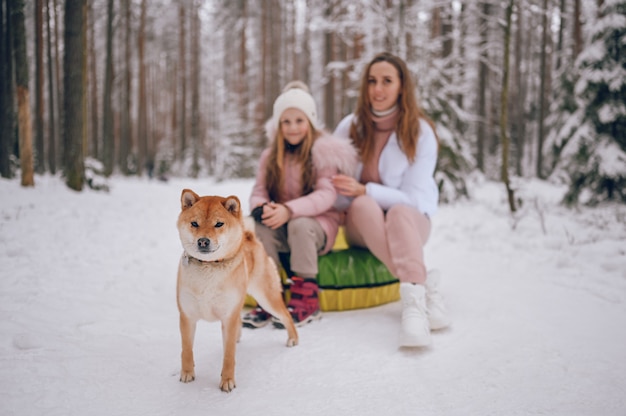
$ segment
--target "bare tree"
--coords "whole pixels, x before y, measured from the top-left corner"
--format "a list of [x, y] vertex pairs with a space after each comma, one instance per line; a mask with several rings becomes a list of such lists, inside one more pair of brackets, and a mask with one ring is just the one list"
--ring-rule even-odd
[[118, 161], [121, 171], [126, 175], [130, 174], [133, 168], [131, 158], [133, 150], [133, 140], [131, 120], [132, 96], [132, 68], [131, 23], [132, 19], [131, 10], [131, 0], [122, 0], [123, 7], [124, 27], [124, 69], [123, 78], [124, 86], [121, 92], [122, 105], [121, 114], [119, 157]]
[[504, 41], [504, 52], [503, 77], [500, 104], [500, 131], [502, 146], [502, 157], [501, 178], [506, 188], [510, 211], [515, 213], [516, 207], [514, 192], [511, 186], [509, 176], [509, 139], [507, 131], [508, 121], [508, 99], [509, 77], [509, 61], [512, 13], [515, 2], [515, 0], [509, 0], [506, 10]]
[[105, 176], [111, 175], [113, 171], [114, 161], [114, 141], [113, 132], [114, 128], [113, 123], [112, 97], [113, 81], [113, 24], [114, 0], [107, 0], [107, 7], [106, 40], [105, 69], [103, 104], [102, 141], [103, 148], [102, 153], [102, 158]]
[[[269, 33], [271, 25], [267, 16], [270, 13], [266, 7], [261, 7], [260, 12], [260, 30], [261, 34], [260, 38], [260, 51], [261, 55], [260, 62], [259, 75], [257, 85], [257, 99], [254, 114], [254, 120], [257, 125], [262, 125], [267, 116], [265, 104], [265, 100], [267, 88], [267, 63], [269, 52], [268, 47], [269, 49]], [[265, 1], [262, 6], [265, 6]]]
[[148, 167], [147, 156], [148, 143], [147, 118], [146, 76], [145, 53], [145, 36], [146, 14], [146, 0], [141, 0], [140, 20], [138, 38], [139, 67], [138, 80], [139, 84], [138, 97], [138, 114], [137, 118], [138, 124], [137, 132], [138, 150], [138, 160], [137, 173], [141, 176], [144, 170]]
[[521, 176], [523, 173], [523, 161], [525, 146], [526, 127], [524, 102], [525, 104], [527, 85], [522, 73], [523, 63], [523, 59], [522, 55], [524, 42], [528, 41], [525, 36], [525, 23], [523, 8], [522, 6], [525, 0], [520, 0], [517, 7], [518, 11], [515, 28], [514, 47], [514, 60], [512, 68], [512, 90], [508, 101], [511, 109], [511, 136], [512, 141], [515, 146], [515, 168], [516, 174]]
[[[336, 34], [332, 30], [328, 29], [324, 35], [324, 64], [326, 67], [326, 82], [324, 90], [325, 95], [324, 104], [324, 121], [330, 125], [335, 125], [335, 89], [336, 79], [333, 71], [329, 64], [337, 60]], [[336, 3], [330, 2], [325, 5], [324, 15], [328, 20], [335, 12]]]
[[269, 21], [268, 25], [269, 29], [269, 40], [270, 44], [269, 51], [268, 73], [269, 77], [268, 86], [266, 90], [266, 95], [267, 111], [267, 117], [271, 116], [271, 104], [279, 94], [284, 84], [284, 80], [281, 76], [281, 60], [280, 47], [282, 40], [282, 25], [275, 24], [275, 21], [282, 22], [283, 18], [281, 3], [279, 0], [271, 0], [265, 3], [270, 5], [270, 9], [267, 17]]
[[26, 51], [26, 34], [24, 20], [24, 0], [13, 0], [8, 2], [11, 7], [11, 23], [13, 42], [13, 48], [15, 63], [15, 78], [17, 94], [19, 138], [19, 149], [21, 172], [21, 185], [26, 187], [35, 185], [34, 178], [34, 165], [30, 103], [29, 80], [28, 63]]
[[35, 150], [35, 171], [41, 175], [45, 170], [44, 121], [44, 100], [43, 96], [44, 73], [43, 50], [43, 0], [35, 0]]
[[579, 55], [583, 48], [582, 30], [581, 13], [581, 0], [574, 0], [574, 7], [573, 36], [574, 40], [573, 57], [574, 59]]
[[89, 2], [88, 7], [89, 37], [89, 71], [90, 97], [90, 136], [91, 140], [90, 153], [94, 158], [99, 159], [101, 158], [100, 153], [101, 153], [99, 136], [99, 112], [98, 99], [97, 76], [97, 65], [95, 41], [95, 27], [93, 3]]
[[47, 52], [48, 92], [48, 135], [47, 158], [49, 171], [54, 175], [57, 170], [57, 144], [58, 140], [57, 117], [57, 109], [56, 105], [60, 105], [60, 103], [55, 103], [57, 95], [55, 91], [55, 81], [53, 65], [52, 44], [51, 16], [50, 9], [50, 1], [46, 0], [46, 36], [47, 44], [46, 48]]
[[476, 163], [479, 170], [485, 173], [485, 146], [487, 130], [487, 79], [489, 70], [488, 65], [488, 51], [487, 47], [488, 37], [488, 26], [487, 19], [490, 14], [490, 4], [487, 2], [483, 2], [479, 21], [480, 41], [479, 75], [478, 96], [478, 115], [479, 119], [478, 123], [477, 136]]
[[[247, 36], [246, 37], [248, 14], [247, 0], [239, 0], [238, 5], [237, 14], [239, 18], [236, 25], [237, 29], [236, 33], [239, 40], [237, 71], [237, 76], [235, 88], [239, 103], [239, 116], [242, 122], [246, 123], [248, 119], [248, 113], [247, 109], [248, 97], [247, 70], [246, 63], [248, 59], [246, 46]], [[197, 34], [194, 34], [192, 37], [194, 44], [197, 40]], [[194, 55], [194, 60], [191, 64], [195, 66], [197, 63]], [[196, 74], [193, 73], [194, 79]]]
[[0, 66], [0, 173], [2, 177], [7, 178], [13, 177], [13, 172], [11, 166], [10, 155], [13, 155], [16, 140], [15, 131], [14, 95], [15, 93], [13, 81], [13, 65], [12, 52], [13, 48], [11, 40], [11, 12], [9, 3], [5, 0], [0, 0], [0, 61], [3, 63]]
[[83, 188], [85, 180], [84, 165], [84, 129], [85, 111], [84, 106], [85, 68], [84, 64], [86, 51], [84, 42], [85, 30], [85, 16], [86, 0], [66, 0], [65, 6], [64, 31], [64, 57], [63, 61], [64, 87], [63, 121], [65, 142], [64, 153], [64, 162], [66, 182], [69, 188], [79, 191]]
[[556, 68], [558, 71], [561, 67], [563, 50], [564, 48], [564, 42], [563, 37], [566, 24], [566, 0], [560, 0], [559, 7], [559, 12], [560, 20], [559, 18], [558, 38], [556, 50], [557, 54]]
[[180, 88], [180, 99], [178, 103], [179, 120], [178, 125], [179, 129], [178, 136], [178, 150], [179, 160], [182, 161], [185, 155], [186, 143], [186, 124], [187, 114], [186, 109], [187, 105], [187, 70], [186, 61], [187, 57], [186, 48], [186, 14], [187, 14], [185, 2], [179, 2], [179, 49], [178, 76]]
[[548, 22], [547, 16], [548, 12], [548, 0], [543, 0], [542, 17], [542, 35], [541, 48], [540, 71], [539, 107], [539, 122], [537, 149], [536, 177], [543, 178], [543, 145], [545, 138], [544, 122], [547, 110], [546, 106], [547, 98], [547, 93], [546, 89], [548, 74], [546, 69], [547, 63], [547, 44]]
[[[200, 129], [200, 59], [201, 54], [200, 45], [200, 27], [199, 6], [197, 2], [194, 2], [191, 17], [191, 83], [192, 87], [191, 96], [191, 135], [193, 143], [192, 147], [193, 157], [191, 174], [194, 178], [198, 176], [200, 169], [199, 159], [201, 154], [201, 142], [202, 144]], [[246, 103], [242, 102], [241, 108], [245, 113]]]
[[61, 36], [59, 35], [59, 31], [62, 25], [59, 21], [59, 8], [57, 4], [57, 0], [52, 0], [52, 9], [54, 13], [53, 17], [54, 31], [54, 70], [56, 90], [56, 102], [58, 103], [56, 115], [58, 122], [58, 127], [56, 131], [56, 136], [60, 140], [56, 140], [55, 159], [55, 164], [63, 163], [61, 159], [64, 153], [63, 145], [64, 146], [63, 140], [61, 140], [62, 122], [63, 88], [60, 65], [61, 56], [59, 49], [59, 45], [61, 42]]

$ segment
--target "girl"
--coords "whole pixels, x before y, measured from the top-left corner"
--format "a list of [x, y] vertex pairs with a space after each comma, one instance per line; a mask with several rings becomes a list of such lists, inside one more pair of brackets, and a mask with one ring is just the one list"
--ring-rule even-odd
[[[296, 81], [288, 84], [274, 103], [272, 117], [266, 124], [267, 135], [271, 142], [270, 146], [262, 152], [256, 179], [250, 199], [250, 207], [261, 213], [255, 226], [256, 234], [263, 244], [269, 256], [280, 266], [279, 253], [289, 253], [292, 273], [291, 298], [287, 306], [296, 325], [300, 326], [321, 317], [316, 277], [318, 273], [318, 255], [326, 253], [333, 247], [340, 222], [340, 214], [333, 206], [338, 195], [331, 181], [332, 176], [340, 173], [353, 174], [357, 161], [357, 155], [349, 140], [334, 138], [322, 130], [317, 115], [315, 102], [304, 83]], [[270, 314], [258, 307], [244, 316], [243, 326], [257, 328], [269, 323]]]
[[427, 241], [431, 230], [430, 218], [436, 212], [438, 201], [438, 189], [433, 176], [437, 160], [438, 144], [433, 123], [417, 104], [414, 85], [404, 61], [390, 53], [380, 53], [368, 64], [363, 74], [356, 111], [342, 120], [335, 130], [335, 135], [351, 139], [361, 156], [356, 179], [347, 175], [336, 175], [332, 181], [339, 194], [354, 198], [347, 211], [346, 222], [346, 236], [349, 244], [368, 248], [400, 281], [400, 293], [403, 307], [400, 340], [400, 346], [426, 346], [431, 343], [430, 330], [447, 327], [450, 323], [441, 297], [437, 290], [437, 277], [434, 273], [427, 278], [423, 247]]

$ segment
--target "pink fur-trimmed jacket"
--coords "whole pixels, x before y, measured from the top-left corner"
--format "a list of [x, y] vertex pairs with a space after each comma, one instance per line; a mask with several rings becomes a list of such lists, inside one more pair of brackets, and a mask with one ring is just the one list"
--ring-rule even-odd
[[[338, 195], [331, 181], [332, 176], [339, 173], [354, 176], [357, 164], [357, 153], [349, 139], [335, 137], [323, 131], [321, 136], [317, 138], [312, 147], [312, 154], [315, 173], [314, 189], [310, 194], [302, 195], [302, 176], [298, 165], [293, 156], [286, 153], [284, 163], [285, 175], [284, 204], [291, 210], [292, 218], [305, 217], [313, 217], [319, 222], [326, 235], [326, 244], [321, 254], [329, 252], [333, 247], [341, 220], [341, 214], [334, 206]], [[262, 152], [254, 186], [249, 201], [251, 209], [271, 200], [266, 185], [266, 172], [270, 149], [269, 147]], [[269, 137], [274, 137], [272, 129], [267, 129]]]

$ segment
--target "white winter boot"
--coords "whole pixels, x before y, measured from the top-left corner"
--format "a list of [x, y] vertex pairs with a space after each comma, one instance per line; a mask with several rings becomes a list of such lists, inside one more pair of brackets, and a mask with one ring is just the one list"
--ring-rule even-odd
[[427, 316], [426, 301], [426, 291], [425, 286], [417, 284], [405, 283], [400, 283], [400, 293], [402, 305], [402, 316], [400, 336], [400, 346], [407, 347], [418, 347], [429, 346], [431, 342], [430, 328]]
[[451, 323], [446, 306], [445, 306], [443, 297], [438, 290], [439, 284], [441, 277], [438, 270], [432, 270], [428, 272], [427, 279], [425, 283], [426, 289], [426, 303], [428, 314], [428, 318], [431, 330], [436, 330], [443, 329], [449, 326]]

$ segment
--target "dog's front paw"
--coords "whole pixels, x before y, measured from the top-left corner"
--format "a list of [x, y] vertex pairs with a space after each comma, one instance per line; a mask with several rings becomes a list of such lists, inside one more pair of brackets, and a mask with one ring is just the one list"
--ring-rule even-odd
[[298, 339], [296, 338], [288, 338], [286, 346], [288, 347], [292, 347], [298, 345]]
[[220, 385], [220, 389], [225, 392], [229, 393], [236, 387], [235, 380], [232, 378], [226, 378], [222, 377]]
[[180, 382], [186, 383], [191, 382], [195, 380], [195, 374], [193, 370], [191, 371], [186, 371], [182, 370], [180, 374]]

